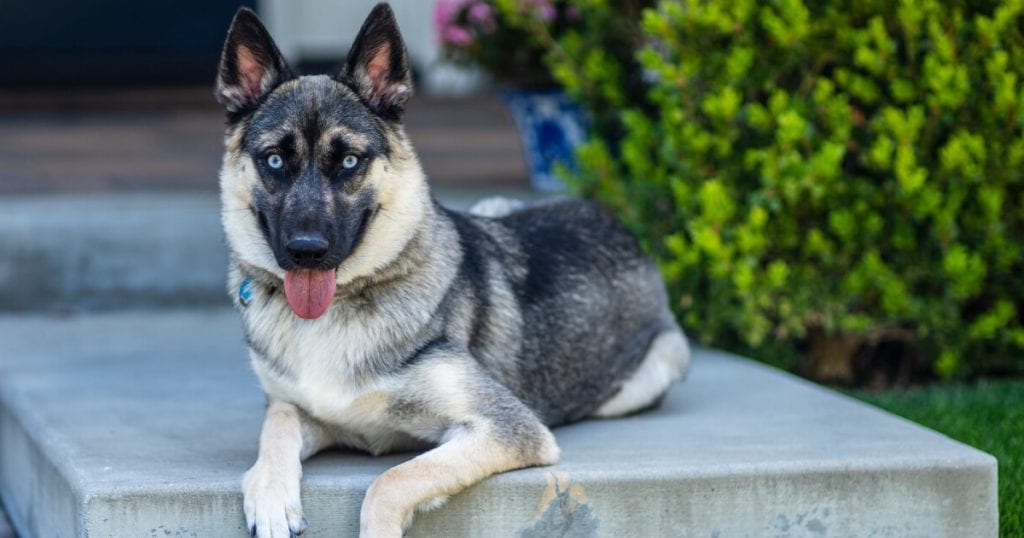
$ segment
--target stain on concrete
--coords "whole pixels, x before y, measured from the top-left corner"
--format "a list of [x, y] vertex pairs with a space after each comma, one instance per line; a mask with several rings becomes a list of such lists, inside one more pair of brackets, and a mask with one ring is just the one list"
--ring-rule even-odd
[[807, 511], [789, 515], [779, 513], [770, 529], [775, 537], [784, 538], [809, 537], [827, 537], [829, 518], [831, 512], [828, 507], [814, 507]]
[[182, 526], [178, 526], [177, 529], [171, 529], [164, 526], [163, 524], [158, 527], [150, 529], [150, 538], [159, 538], [162, 532], [163, 536], [170, 536], [192, 538], [197, 538], [197, 533]]
[[546, 538], [550, 537], [573, 538], [588, 538], [597, 536], [598, 521], [589, 505], [589, 499], [583, 486], [572, 482], [567, 473], [551, 471], [546, 474], [547, 484], [538, 505], [538, 513], [532, 525], [519, 531], [519, 538]]
[[809, 531], [820, 536], [824, 536], [827, 531], [827, 527], [819, 519], [815, 518], [807, 522], [805, 526]]

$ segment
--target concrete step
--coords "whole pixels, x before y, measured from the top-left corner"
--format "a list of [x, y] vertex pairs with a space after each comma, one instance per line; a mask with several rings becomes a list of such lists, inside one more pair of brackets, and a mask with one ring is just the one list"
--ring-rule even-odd
[[[997, 536], [996, 462], [992, 457], [926, 429], [768, 367], [716, 351], [699, 350], [689, 380], [674, 388], [658, 410], [623, 419], [584, 422], [555, 430], [564, 457], [556, 466], [505, 473], [487, 480], [416, 520], [411, 536], [869, 536], [980, 537]], [[166, 312], [136, 311], [64, 317], [0, 316], [0, 495], [18, 533], [25, 537], [246, 536], [239, 479], [254, 460], [264, 400], [246, 361], [238, 319], [232, 311], [216, 309]], [[378, 458], [340, 450], [317, 455], [304, 466], [303, 501], [310, 527], [304, 536], [356, 536], [361, 499], [372, 480], [383, 470], [411, 457], [410, 453]]]
[[[135, 307], [227, 306], [224, 285], [227, 257], [220, 221], [218, 194], [210, 192], [144, 193], [5, 197], [0, 199], [0, 296], [0, 311], [75, 311]], [[475, 188], [440, 187], [433, 190], [439, 200], [450, 207], [463, 209], [482, 197], [498, 195], [532, 200], [540, 195], [526, 188]]]
[[0, 509], [0, 538], [15, 538], [14, 532], [10, 525], [5, 512]]

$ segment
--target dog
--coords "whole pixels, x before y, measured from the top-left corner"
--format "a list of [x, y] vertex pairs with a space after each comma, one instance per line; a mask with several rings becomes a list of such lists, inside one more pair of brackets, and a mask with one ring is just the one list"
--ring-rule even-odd
[[223, 223], [230, 255], [228, 291], [241, 314], [252, 366], [268, 398], [256, 462], [243, 478], [244, 515], [251, 534], [261, 537], [299, 535], [306, 527], [300, 500], [301, 461], [328, 447], [342, 446], [379, 454], [395, 451], [426, 450], [418, 456], [383, 473], [369, 486], [360, 513], [361, 536], [397, 537], [408, 527], [415, 511], [428, 509], [490, 475], [520, 468], [555, 464], [560, 452], [550, 428], [590, 417], [617, 417], [653, 407], [689, 365], [688, 341], [671, 313], [660, 272], [621, 224], [595, 203], [570, 199], [537, 204], [491, 203], [465, 214], [446, 209], [432, 199], [426, 178], [400, 121], [414, 87], [407, 53], [391, 8], [379, 3], [367, 17], [340, 72], [333, 75], [296, 76], [253, 11], [241, 8], [231, 23], [219, 66], [215, 94], [228, 115], [220, 178]]

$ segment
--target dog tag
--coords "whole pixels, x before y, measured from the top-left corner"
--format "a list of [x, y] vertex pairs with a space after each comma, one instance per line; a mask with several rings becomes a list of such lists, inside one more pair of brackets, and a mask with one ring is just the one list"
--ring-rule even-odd
[[246, 306], [250, 303], [252, 296], [252, 282], [249, 277], [245, 277], [240, 285], [238, 294], [239, 300], [242, 306]]

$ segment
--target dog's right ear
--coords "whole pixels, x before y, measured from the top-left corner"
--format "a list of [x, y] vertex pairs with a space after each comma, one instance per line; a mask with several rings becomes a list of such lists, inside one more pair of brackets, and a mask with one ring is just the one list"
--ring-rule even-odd
[[216, 98], [232, 113], [242, 111], [253, 106], [276, 86], [295, 77], [268, 32], [254, 12], [248, 8], [242, 6], [237, 12], [233, 20], [222, 52], [216, 85]]
[[381, 2], [375, 6], [364, 22], [353, 43], [340, 78], [351, 86], [371, 109], [386, 118], [396, 120], [401, 116], [405, 106], [413, 91], [412, 72], [405, 47], [393, 11], [387, 3]]

